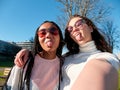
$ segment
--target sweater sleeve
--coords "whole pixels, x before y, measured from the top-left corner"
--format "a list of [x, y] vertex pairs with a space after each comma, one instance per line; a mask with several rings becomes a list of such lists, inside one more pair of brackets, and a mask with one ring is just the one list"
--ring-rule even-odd
[[113, 54], [106, 52], [100, 52], [102, 53], [98, 53], [90, 56], [87, 61], [95, 59], [105, 59], [118, 71], [120, 68], [120, 62], [118, 58], [116, 58], [118, 57]]
[[7, 81], [7, 90], [18, 90], [18, 87], [20, 86], [18, 86], [20, 82], [19, 81], [20, 76], [21, 74], [20, 75], [22, 68], [20, 68], [16, 66], [14, 66]]

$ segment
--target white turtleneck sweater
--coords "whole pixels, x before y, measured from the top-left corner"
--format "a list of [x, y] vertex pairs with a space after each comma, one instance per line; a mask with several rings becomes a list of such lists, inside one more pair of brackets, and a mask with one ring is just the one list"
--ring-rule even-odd
[[118, 70], [119, 68], [119, 59], [118, 61], [117, 57], [110, 53], [106, 52], [102, 52], [98, 50], [97, 49], [94, 43], [94, 41], [91, 41], [79, 47], [80, 51], [78, 54], [71, 55], [67, 57], [65, 57], [65, 61], [62, 69], [63, 73], [62, 71], [63, 75], [63, 81], [61, 83], [61, 90], [70, 90], [71, 87], [75, 81], [82, 70], [87, 62], [90, 60], [103, 58], [105, 59]]

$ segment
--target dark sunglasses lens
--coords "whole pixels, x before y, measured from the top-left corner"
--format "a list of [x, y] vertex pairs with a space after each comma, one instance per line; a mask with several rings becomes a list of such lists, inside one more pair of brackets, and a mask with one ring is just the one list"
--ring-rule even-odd
[[85, 23], [85, 20], [81, 19], [82, 20], [78, 20], [75, 24], [75, 27], [79, 27], [80, 26], [84, 23]]
[[49, 29], [50, 33], [53, 35], [57, 35], [58, 34], [58, 30], [55, 28], [53, 27]]
[[38, 32], [38, 36], [40, 37], [44, 37], [46, 34], [46, 30], [44, 29], [39, 31]]
[[72, 32], [73, 28], [73, 27], [70, 26], [67, 28], [68, 32]]
[[75, 26], [77, 27], [81, 25], [82, 25], [82, 20], [80, 20], [76, 22]]

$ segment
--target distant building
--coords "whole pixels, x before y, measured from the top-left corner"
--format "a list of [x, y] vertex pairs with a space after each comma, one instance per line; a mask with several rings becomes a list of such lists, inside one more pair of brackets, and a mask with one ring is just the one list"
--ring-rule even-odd
[[27, 49], [32, 50], [33, 44], [33, 42], [26, 41], [24, 42], [16, 42], [16, 44], [20, 47], [22, 47], [22, 49]]
[[32, 50], [33, 44], [34, 43], [29, 41], [19, 42], [8, 42], [0, 40], [0, 54], [9, 55], [15, 55], [19, 50], [23, 49], [27, 49]]

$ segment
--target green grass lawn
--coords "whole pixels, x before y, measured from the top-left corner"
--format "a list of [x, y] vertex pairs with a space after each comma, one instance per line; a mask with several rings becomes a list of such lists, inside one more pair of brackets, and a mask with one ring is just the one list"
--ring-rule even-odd
[[[0, 71], [0, 76], [3, 76], [3, 71]], [[0, 82], [5, 80], [1, 78], [0, 77]]]
[[3, 74], [3, 71], [0, 71], [0, 76], [4, 75]]
[[117, 90], [120, 90], [120, 69], [119, 71], [119, 82], [118, 86], [119, 84], [119, 89]]
[[[4, 85], [6, 79], [2, 78], [0, 78], [0, 86]], [[0, 76], [3, 76], [3, 70], [0, 70]], [[1, 68], [1, 67], [0, 66], [0, 68]], [[1, 87], [0, 89], [1, 90]]]
[[[4, 68], [2, 69], [0, 69], [0, 76], [3, 76], [3, 71], [5, 67], [12, 67], [14, 64], [14, 57], [8, 56], [6, 56], [0, 55], [0, 68]], [[5, 81], [5, 79], [1, 78], [0, 79], [0, 85], [3, 85]], [[0, 89], [1, 90], [1, 87]]]

